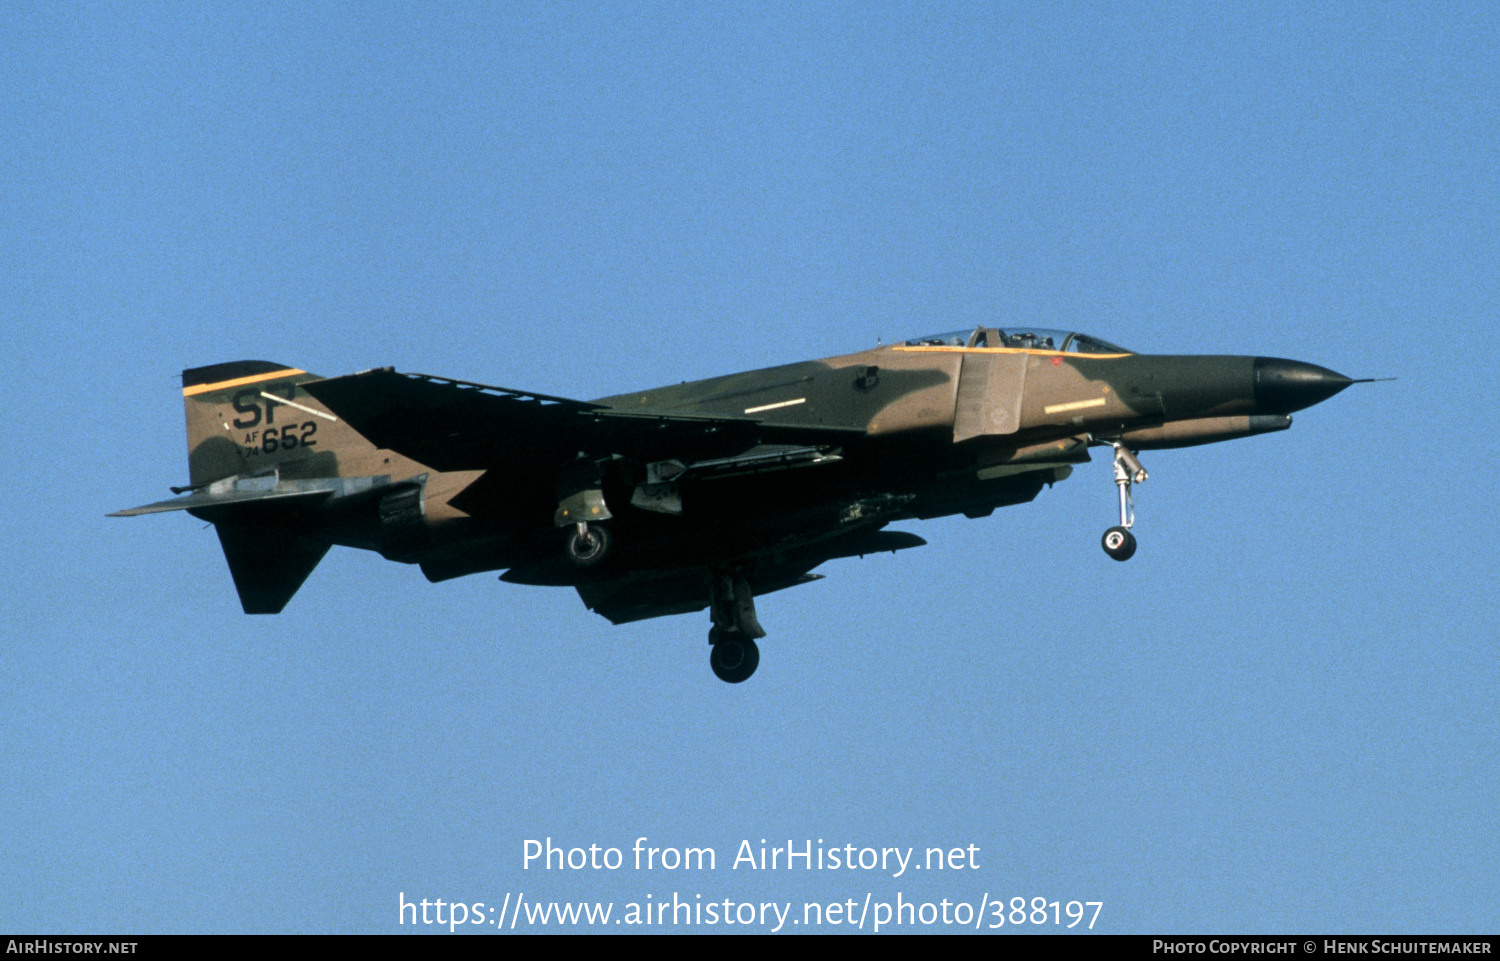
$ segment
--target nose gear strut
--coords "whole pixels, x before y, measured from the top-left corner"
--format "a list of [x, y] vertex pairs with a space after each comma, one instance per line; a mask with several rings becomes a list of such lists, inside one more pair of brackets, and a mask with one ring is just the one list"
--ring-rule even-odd
[[1120, 524], [1106, 530], [1101, 542], [1104, 550], [1110, 557], [1118, 561], [1125, 561], [1134, 555], [1137, 545], [1136, 539], [1130, 529], [1134, 522], [1134, 513], [1132, 488], [1134, 483], [1144, 482], [1149, 475], [1134, 453], [1118, 441], [1110, 441], [1106, 443], [1114, 449], [1114, 479], [1118, 489]]

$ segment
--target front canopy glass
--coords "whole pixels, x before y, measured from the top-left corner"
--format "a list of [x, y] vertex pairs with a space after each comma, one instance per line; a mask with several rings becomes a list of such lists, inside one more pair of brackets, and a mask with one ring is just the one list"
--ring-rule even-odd
[[981, 326], [973, 329], [921, 336], [904, 341], [905, 346], [982, 347], [1038, 350], [1088, 354], [1124, 354], [1130, 351], [1086, 334], [1041, 328], [988, 328]]

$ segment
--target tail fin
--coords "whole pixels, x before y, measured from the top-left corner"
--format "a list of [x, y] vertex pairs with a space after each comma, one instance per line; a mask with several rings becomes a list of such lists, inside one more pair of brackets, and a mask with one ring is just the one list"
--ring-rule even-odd
[[[249, 360], [184, 370], [182, 374], [191, 486], [198, 492], [172, 505], [151, 505], [141, 511], [163, 506], [199, 509], [199, 515], [213, 521], [245, 613], [279, 614], [332, 545], [298, 522], [297, 504], [330, 493], [321, 479], [337, 478], [369, 466], [367, 458], [376, 448], [300, 388], [318, 376], [274, 362]], [[205, 489], [229, 477], [234, 490]]]
[[341, 476], [340, 456], [373, 453], [374, 447], [299, 387], [318, 376], [274, 362], [249, 360], [183, 370], [182, 378], [189, 457], [190, 484], [196, 488], [231, 476], [261, 474], [275, 467], [283, 476], [300, 478]]

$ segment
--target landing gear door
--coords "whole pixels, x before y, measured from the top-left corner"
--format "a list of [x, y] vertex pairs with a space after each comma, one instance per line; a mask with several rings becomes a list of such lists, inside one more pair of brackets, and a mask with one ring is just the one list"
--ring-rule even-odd
[[956, 444], [975, 437], [1014, 434], [1019, 429], [1028, 355], [1020, 353], [971, 352], [964, 354], [956, 400], [953, 439]]

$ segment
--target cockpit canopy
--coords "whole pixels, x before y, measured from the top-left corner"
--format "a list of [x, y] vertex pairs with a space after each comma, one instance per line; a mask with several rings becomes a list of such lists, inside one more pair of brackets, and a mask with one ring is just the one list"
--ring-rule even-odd
[[1081, 333], [1039, 328], [1013, 328], [1001, 329], [980, 326], [972, 329], [917, 337], [904, 342], [906, 346], [986, 347], [1054, 351], [1088, 354], [1125, 354], [1131, 352], [1108, 342]]

